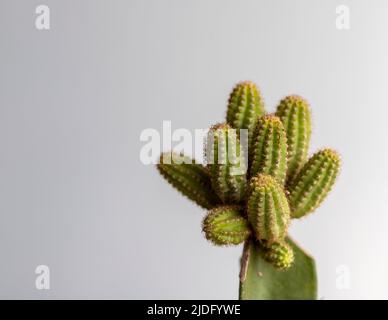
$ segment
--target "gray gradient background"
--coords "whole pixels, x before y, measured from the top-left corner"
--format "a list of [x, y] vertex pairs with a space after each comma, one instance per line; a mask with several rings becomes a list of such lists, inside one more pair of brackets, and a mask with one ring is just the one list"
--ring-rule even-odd
[[[248, 79], [257, 82], [262, 90], [268, 110], [273, 111], [280, 98], [287, 94], [298, 93], [310, 101], [313, 111], [312, 151], [324, 146], [333, 146], [342, 153], [343, 170], [334, 191], [316, 214], [294, 223], [290, 233], [316, 258], [319, 277], [319, 297], [329, 299], [358, 298], [388, 298], [388, 237], [387, 170], [388, 8], [388, 1], [273, 1], [180, 0], [150, 1], [0, 1], [0, 298], [196, 298], [237, 299], [240, 248], [213, 248], [202, 236], [200, 226], [204, 212], [169, 188], [154, 168], [140, 164], [140, 131], [147, 127], [161, 129], [162, 120], [172, 120], [173, 128], [204, 128], [224, 118], [228, 92], [237, 81]], [[339, 32], [335, 27], [335, 7], [340, 4], [349, 4], [351, 12], [351, 30]], [[35, 30], [35, 6], [46, 3], [51, 9], [51, 31]], [[35, 266], [47, 264], [51, 271], [51, 290], [35, 290]], [[341, 265], [349, 266], [352, 288], [343, 291], [336, 288], [336, 268]]]

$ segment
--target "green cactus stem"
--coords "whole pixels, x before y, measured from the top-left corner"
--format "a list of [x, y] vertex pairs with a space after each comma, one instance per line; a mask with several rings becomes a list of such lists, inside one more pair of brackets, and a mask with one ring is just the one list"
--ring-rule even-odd
[[286, 177], [287, 165], [287, 140], [283, 125], [279, 118], [271, 115], [267, 115], [260, 118], [256, 127], [253, 138], [249, 156], [250, 161], [249, 168], [249, 176], [253, 177], [259, 173], [268, 174], [274, 177], [279, 183], [283, 185]]
[[217, 124], [210, 129], [205, 150], [207, 165], [210, 175], [213, 189], [224, 204], [239, 203], [244, 199], [246, 188], [246, 167], [244, 154], [242, 149], [235, 129], [226, 124]]
[[249, 186], [247, 204], [248, 219], [252, 226], [257, 240], [264, 240], [270, 243], [282, 241], [286, 235], [290, 219], [290, 211], [287, 199], [282, 188], [272, 176], [262, 174], [252, 178]]
[[[184, 159], [183, 163], [177, 164], [171, 162], [171, 164], [164, 164], [162, 159], [167, 157], [163, 153], [160, 158], [160, 162], [157, 167], [161, 175], [174, 187], [187, 197], [205, 209], [210, 209], [217, 205], [220, 201], [216, 194], [212, 191], [210, 177], [205, 167], [198, 164], [194, 164], [194, 160], [188, 158]], [[178, 155], [172, 155], [173, 159]]]
[[232, 127], [236, 129], [248, 129], [248, 141], [250, 141], [252, 135], [258, 118], [264, 114], [264, 104], [259, 90], [253, 82], [245, 81], [237, 84], [230, 95], [227, 110], [227, 123]]
[[304, 166], [296, 178], [295, 178], [290, 186], [290, 192], [289, 199], [291, 210], [291, 214], [292, 218], [300, 218], [315, 210], [327, 196], [335, 181], [339, 171], [340, 163], [339, 155], [334, 151], [330, 149], [324, 149], [314, 154]]
[[294, 254], [292, 249], [290, 245], [285, 242], [276, 242], [278, 243], [267, 244], [263, 243], [261, 247], [263, 251], [263, 256], [266, 261], [272, 263], [272, 265], [280, 270], [286, 270], [291, 267], [294, 261]]
[[296, 95], [293, 95], [283, 98], [277, 108], [276, 114], [281, 120], [284, 126], [287, 138], [288, 150], [288, 161], [287, 182], [291, 181], [299, 171], [306, 161], [310, 142], [311, 132], [311, 116], [308, 102], [301, 97]]
[[308, 255], [291, 239], [287, 237], [286, 241], [293, 251], [294, 255], [294, 262], [291, 267], [285, 270], [280, 270], [271, 263], [266, 261], [264, 257], [264, 253], [261, 249], [261, 245], [251, 241], [247, 241], [244, 247], [243, 255], [241, 260], [240, 285], [239, 298], [242, 300], [313, 300], [317, 298], [317, 278], [315, 264], [314, 260]]
[[237, 245], [247, 240], [251, 233], [248, 222], [241, 214], [241, 207], [235, 206], [220, 206], [212, 209], [203, 221], [203, 231], [207, 239], [216, 245]]

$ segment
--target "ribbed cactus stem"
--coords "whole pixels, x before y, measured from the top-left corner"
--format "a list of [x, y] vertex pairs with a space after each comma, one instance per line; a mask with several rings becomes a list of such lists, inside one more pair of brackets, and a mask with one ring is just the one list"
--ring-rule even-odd
[[253, 82], [246, 81], [237, 84], [230, 95], [228, 103], [227, 114], [227, 123], [232, 127], [238, 129], [248, 129], [248, 140], [250, 141], [252, 135], [258, 118], [259, 117], [264, 114], [264, 104], [259, 90]]
[[303, 167], [298, 175], [292, 182], [289, 189], [290, 193], [289, 198], [291, 209], [291, 214], [292, 218], [300, 218], [315, 210], [327, 196], [335, 181], [339, 171], [340, 163], [339, 155], [334, 151], [330, 149], [323, 149], [313, 155]]
[[207, 165], [210, 175], [213, 188], [219, 197], [225, 204], [232, 203], [240, 203], [244, 198], [246, 187], [246, 166], [244, 154], [242, 149], [235, 129], [226, 124], [219, 124], [212, 127], [209, 131], [205, 152]]
[[212, 209], [203, 221], [203, 229], [206, 239], [217, 245], [237, 245], [247, 240], [251, 233], [248, 222], [241, 214], [241, 207], [235, 206], [220, 206]]
[[265, 260], [273, 265], [278, 269], [285, 270], [291, 267], [294, 261], [294, 254], [292, 248], [287, 243], [283, 241], [284, 242], [280, 242], [269, 244], [263, 244], [262, 247], [263, 252], [263, 256]]
[[306, 161], [310, 142], [311, 132], [311, 116], [308, 102], [301, 97], [296, 95], [291, 95], [282, 99], [277, 109], [276, 114], [282, 121], [287, 136], [288, 152], [288, 160], [287, 183], [291, 182]]
[[171, 164], [163, 164], [163, 158], [170, 158], [163, 153], [160, 158], [160, 162], [157, 167], [162, 176], [174, 187], [182, 193], [182, 194], [195, 202], [200, 206], [206, 209], [210, 209], [217, 205], [220, 201], [213, 191], [212, 191], [210, 177], [205, 167], [198, 164], [194, 164], [194, 160], [190, 159], [186, 157], [181, 164], [175, 164], [173, 159], [178, 156], [173, 154]]
[[251, 177], [255, 176], [259, 173], [266, 174], [273, 176], [280, 184], [284, 184], [287, 168], [287, 138], [282, 123], [278, 117], [272, 115], [268, 115], [260, 118], [256, 127], [249, 152], [250, 165], [249, 166], [249, 174]]
[[260, 174], [256, 177], [252, 178], [248, 190], [247, 208], [248, 218], [254, 231], [257, 240], [264, 240], [270, 243], [282, 241], [286, 235], [290, 219], [290, 211], [286, 196], [282, 188], [272, 176]]

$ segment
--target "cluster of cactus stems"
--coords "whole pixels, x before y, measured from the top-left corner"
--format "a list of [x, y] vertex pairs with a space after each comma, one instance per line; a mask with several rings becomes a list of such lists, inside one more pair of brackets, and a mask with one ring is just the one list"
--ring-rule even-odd
[[[253, 82], [241, 82], [235, 86], [228, 101], [226, 123], [217, 124], [210, 128], [205, 144], [206, 166], [192, 162], [164, 164], [162, 155], [158, 169], [169, 183], [190, 199], [209, 211], [203, 222], [203, 231], [207, 239], [216, 245], [237, 245], [253, 239], [258, 245], [265, 260], [281, 271], [292, 267], [294, 259], [293, 249], [285, 241], [291, 220], [304, 217], [316, 209], [326, 197], [334, 183], [339, 172], [340, 162], [338, 154], [330, 149], [322, 149], [308, 158], [308, 151], [311, 134], [311, 118], [309, 104], [301, 96], [291, 95], [281, 100], [274, 114], [266, 114], [260, 91]], [[239, 129], [248, 129], [248, 150], [242, 148], [239, 138]]]

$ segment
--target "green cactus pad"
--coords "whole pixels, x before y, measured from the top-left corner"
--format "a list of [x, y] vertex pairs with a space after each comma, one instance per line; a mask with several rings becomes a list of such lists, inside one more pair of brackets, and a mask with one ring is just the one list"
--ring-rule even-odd
[[[171, 164], [164, 164], [163, 159], [166, 154], [162, 154], [160, 158], [160, 162], [157, 167], [161, 175], [174, 187], [187, 197], [205, 209], [210, 209], [221, 202], [212, 190], [210, 178], [206, 169], [203, 165], [195, 164], [193, 160], [186, 157], [183, 161], [183, 163], [177, 164], [171, 162]], [[173, 159], [179, 155], [173, 154], [172, 157]]]
[[314, 260], [301, 249], [289, 238], [285, 239], [294, 252], [294, 262], [291, 267], [286, 270], [278, 270], [272, 263], [265, 261], [260, 245], [252, 241], [247, 241], [244, 250], [241, 262], [239, 299], [244, 300], [317, 300], [317, 278]]
[[272, 115], [268, 115], [260, 118], [254, 132], [251, 146], [249, 150], [249, 176], [253, 177], [260, 173], [272, 175], [279, 183], [283, 185], [286, 177], [287, 165], [287, 140], [283, 125], [279, 118]]
[[259, 117], [264, 114], [264, 104], [259, 90], [253, 82], [247, 81], [237, 84], [230, 95], [227, 110], [227, 123], [232, 127], [236, 129], [248, 129], [248, 139], [250, 140], [251, 137], [258, 118]]
[[219, 124], [212, 127], [209, 131], [205, 152], [207, 162], [207, 166], [210, 174], [213, 189], [224, 204], [239, 203], [244, 199], [246, 189], [246, 167], [244, 153], [242, 149], [235, 129], [226, 124]]
[[237, 245], [246, 241], [251, 234], [248, 221], [241, 215], [241, 207], [235, 206], [220, 206], [212, 209], [203, 221], [203, 231], [207, 239], [216, 245]]
[[338, 154], [334, 151], [330, 149], [323, 149], [313, 155], [305, 165], [297, 176], [292, 182], [289, 189], [290, 193], [289, 197], [289, 201], [291, 209], [291, 218], [300, 218], [314, 211], [322, 202], [327, 196], [335, 181], [339, 171], [340, 165], [340, 159]]
[[288, 152], [288, 159], [287, 182], [291, 181], [300, 170], [306, 161], [310, 142], [311, 132], [311, 115], [308, 102], [301, 97], [294, 95], [283, 98], [277, 108], [276, 114], [282, 121], [287, 136]]
[[282, 188], [272, 176], [262, 174], [252, 178], [249, 186], [248, 193], [247, 207], [248, 219], [255, 233], [256, 240], [264, 240], [270, 243], [282, 241], [286, 235], [290, 219], [290, 211], [287, 199]]

